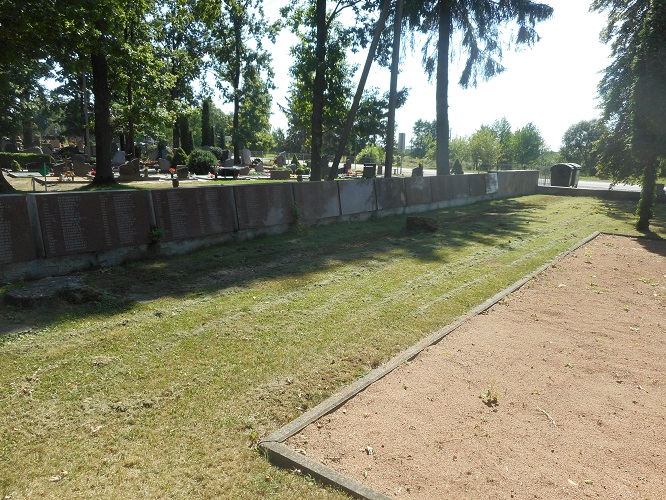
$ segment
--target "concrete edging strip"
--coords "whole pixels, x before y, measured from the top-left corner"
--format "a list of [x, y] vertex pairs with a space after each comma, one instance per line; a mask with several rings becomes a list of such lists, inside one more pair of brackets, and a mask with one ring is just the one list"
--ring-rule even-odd
[[471, 310], [454, 322], [435, 333], [421, 340], [386, 363], [327, 399], [268, 436], [259, 443], [259, 447], [274, 465], [296, 468], [326, 484], [332, 485], [354, 496], [372, 500], [390, 498], [354, 480], [343, 475], [337, 471], [290, 449], [283, 442], [320, 418], [334, 411], [375, 382], [382, 378], [402, 364], [411, 360], [428, 347], [437, 343], [471, 318], [482, 313], [510, 294], [518, 290], [527, 283], [565, 257], [603, 233], [596, 231], [513, 284]]

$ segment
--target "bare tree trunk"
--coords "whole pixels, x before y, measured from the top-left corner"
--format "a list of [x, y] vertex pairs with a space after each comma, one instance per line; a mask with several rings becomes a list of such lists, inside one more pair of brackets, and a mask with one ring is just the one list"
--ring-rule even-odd
[[310, 181], [320, 181], [322, 173], [323, 118], [324, 96], [326, 89], [326, 44], [327, 36], [326, 13], [326, 0], [317, 0], [315, 17], [316, 19], [316, 46], [315, 50], [316, 60], [316, 67], [313, 88], [313, 106], [311, 122], [311, 168]]
[[449, 52], [452, 17], [451, 5], [448, 0], [439, 0], [439, 28], [436, 93], [436, 161], [437, 175], [450, 175], [449, 158], [449, 129], [448, 106]]
[[109, 87], [108, 72], [108, 62], [105, 54], [99, 54], [93, 53], [91, 56], [93, 84], [95, 127], [95, 134], [97, 147], [96, 156], [96, 174], [92, 184], [96, 185], [111, 184], [115, 183], [112, 168], [111, 146], [113, 131], [110, 112], [111, 94]]
[[397, 101], [397, 93], [399, 66], [400, 50], [401, 28], [403, 4], [403, 0], [397, 0], [394, 24], [394, 36], [392, 54], [391, 76], [389, 100], [386, 149], [385, 170], [384, 176], [388, 178], [392, 177], [392, 171], [395, 142], [395, 113]]
[[383, 7], [379, 18], [376, 24], [372, 42], [369, 49], [365, 64], [357, 89], [352, 105], [348, 114], [346, 124], [341, 136], [337, 151], [331, 169], [328, 176], [328, 180], [334, 180], [337, 175], [340, 162], [350, 136], [356, 114], [358, 111], [363, 92], [376, 51], [379, 41], [382, 30], [383, 31], [390, 6], [391, 0], [384, 0]]
[[85, 73], [83, 73], [82, 76], [83, 110], [84, 124], [84, 154], [89, 158], [91, 151], [90, 137], [89, 116], [89, 104], [87, 86], [87, 78]]

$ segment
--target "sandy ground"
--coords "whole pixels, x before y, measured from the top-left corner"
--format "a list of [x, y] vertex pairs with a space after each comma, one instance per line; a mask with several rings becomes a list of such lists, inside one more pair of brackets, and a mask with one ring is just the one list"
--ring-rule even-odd
[[473, 319], [348, 402], [344, 407], [312, 424], [286, 442], [288, 446], [391, 497], [432, 498], [666, 498], [666, 243], [603, 235], [585, 245], [480, 316]]

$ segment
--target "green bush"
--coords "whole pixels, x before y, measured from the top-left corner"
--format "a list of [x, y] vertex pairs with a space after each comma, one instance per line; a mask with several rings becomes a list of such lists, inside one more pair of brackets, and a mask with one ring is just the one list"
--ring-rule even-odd
[[53, 163], [54, 161], [50, 155], [33, 153], [10, 153], [2, 152], [0, 155], [0, 168], [5, 169], [12, 170], [14, 160], [18, 163], [21, 169], [26, 169], [28, 164], [39, 164], [40, 166], [44, 163]]
[[178, 165], [186, 165], [188, 161], [188, 156], [185, 152], [183, 148], [178, 148], [174, 150], [172, 159], [171, 160], [171, 168], [177, 168]]
[[375, 145], [368, 145], [358, 154], [358, 158], [361, 163], [372, 163], [383, 164], [385, 157], [385, 153], [383, 149]]
[[218, 161], [214, 154], [209, 151], [198, 149], [193, 151], [189, 156], [187, 164], [189, 171], [195, 174], [204, 175], [212, 172], [214, 166], [218, 165]]
[[462, 174], [464, 173], [462, 165], [459, 159], [456, 159], [453, 166], [453, 173], [456, 174]]
[[216, 157], [218, 161], [223, 161], [224, 151], [222, 148], [215, 146], [211, 146], [210, 148], [209, 146], [209, 151]]
[[21, 166], [19, 162], [14, 159], [10, 161], [12, 162], [11, 163], [10, 170], [14, 172], [20, 171], [21, 170]]
[[291, 163], [293, 165], [300, 166], [300, 163], [296, 155], [294, 153]]

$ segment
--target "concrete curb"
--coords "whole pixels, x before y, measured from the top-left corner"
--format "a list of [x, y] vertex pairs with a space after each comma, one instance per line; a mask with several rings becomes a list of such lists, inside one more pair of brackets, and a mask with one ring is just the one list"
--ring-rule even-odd
[[290, 449], [283, 442], [317, 420], [339, 408], [355, 396], [402, 364], [411, 360], [428, 347], [437, 343], [461, 326], [468, 320], [482, 313], [510, 294], [514, 292], [565, 257], [603, 233], [597, 231], [577, 243], [534, 271], [471, 310], [454, 322], [435, 333], [423, 339], [406, 350], [398, 354], [384, 365], [370, 372], [366, 375], [268, 436], [259, 443], [259, 448], [274, 465], [286, 468], [298, 469], [303, 473], [342, 490], [354, 497], [373, 500], [390, 498], [326, 466]]

